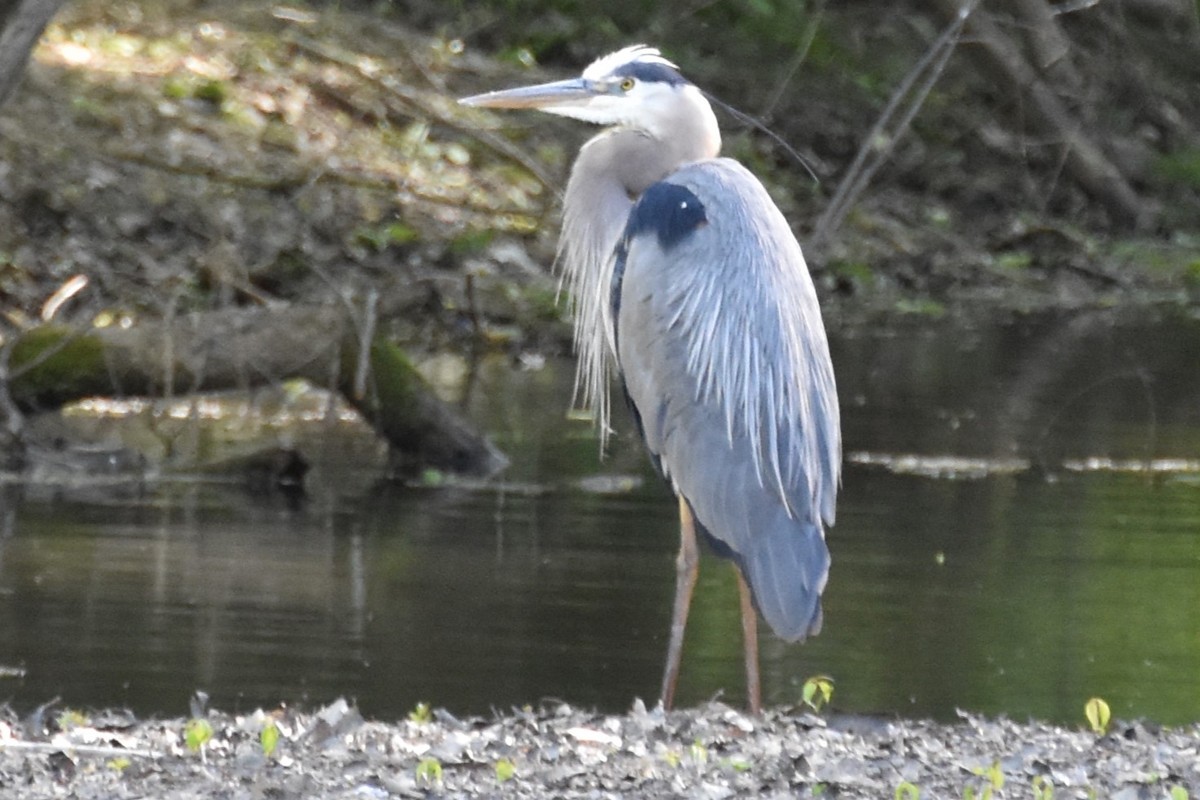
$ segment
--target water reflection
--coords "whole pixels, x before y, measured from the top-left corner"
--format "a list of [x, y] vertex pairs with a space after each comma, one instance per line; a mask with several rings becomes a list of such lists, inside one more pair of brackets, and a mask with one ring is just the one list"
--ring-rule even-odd
[[[656, 693], [670, 609], [676, 530], [675, 508], [634, 441], [622, 436], [602, 465], [586, 425], [564, 419], [570, 365], [523, 373], [498, 362], [485, 364], [466, 405], [513, 458], [503, 482], [486, 487], [381, 488], [351, 500], [319, 491], [299, 506], [276, 496], [203, 485], [76, 496], [0, 488], [0, 666], [24, 667], [25, 677], [0, 684], [20, 707], [61, 695], [72, 706], [128, 705], [144, 713], [183, 714], [191, 690], [204, 687], [223, 708], [356, 697], [368, 715], [396, 718], [423, 699], [465, 714], [553, 697], [614, 710]], [[922, 473], [867, 459], [848, 462], [837, 526], [829, 536], [834, 558], [823, 633], [802, 647], [763, 640], [764, 693], [771, 702], [796, 702], [803, 679], [820, 671], [836, 678], [835, 706], [843, 710], [952, 717], [956, 708], [1077, 723], [1086, 697], [1102, 694], [1119, 714], [1179, 723], [1200, 718], [1200, 477], [1186, 467], [1200, 452], [1200, 324], [1186, 316], [1125, 319], [1112, 312], [1073, 318], [1021, 320], [1000, 325], [913, 322], [835, 332], [833, 346], [842, 393], [848, 452], [958, 457], [1017, 469]], [[721, 691], [734, 703], [742, 699], [738, 609], [732, 572], [711, 558], [703, 566], [685, 649], [681, 702], [696, 702]], [[1182, 459], [1178, 470], [1066, 470], [1065, 459]], [[617, 476], [605, 492], [584, 491], [578, 482], [599, 472]]]

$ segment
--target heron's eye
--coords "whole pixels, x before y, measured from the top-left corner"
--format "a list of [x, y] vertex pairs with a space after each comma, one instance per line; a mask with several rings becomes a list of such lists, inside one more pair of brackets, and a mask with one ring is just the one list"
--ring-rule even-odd
[[635, 84], [635, 80], [630, 77], [626, 77], [620, 82], [619, 87], [623, 92], [629, 92], [634, 88]]

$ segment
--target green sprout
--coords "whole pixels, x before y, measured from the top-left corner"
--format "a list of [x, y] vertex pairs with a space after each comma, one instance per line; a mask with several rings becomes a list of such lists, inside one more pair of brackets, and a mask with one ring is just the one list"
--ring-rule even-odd
[[90, 724], [87, 716], [78, 710], [70, 709], [65, 709], [58, 715], [58, 726], [60, 730], [67, 731], [76, 728], [88, 726]]
[[495, 772], [496, 778], [499, 783], [504, 783], [515, 777], [516, 773], [516, 767], [513, 761], [507, 758], [502, 758], [495, 763]]
[[834, 687], [833, 679], [824, 675], [817, 675], [806, 680], [802, 688], [802, 701], [817, 713], [831, 700]]
[[269, 759], [277, 747], [280, 736], [280, 731], [274, 720], [269, 720], [264, 726], [260, 733], [260, 742], [263, 754]]
[[432, 710], [429, 704], [425, 702], [418, 702], [412, 711], [409, 712], [408, 719], [417, 724], [429, 724], [432, 720]]
[[896, 787], [894, 794], [894, 800], [919, 800], [920, 796], [920, 790], [916, 785], [906, 781], [901, 781]]
[[1085, 703], [1085, 716], [1093, 732], [1102, 736], [1107, 730], [1111, 716], [1109, 705], [1100, 697], [1092, 697]]
[[419, 762], [416, 769], [416, 777], [418, 781], [430, 785], [435, 785], [442, 783], [443, 773], [443, 769], [439, 760], [432, 757], [425, 757]]
[[185, 744], [190, 752], [200, 752], [202, 761], [206, 761], [204, 746], [212, 739], [214, 731], [210, 723], [205, 718], [191, 718], [185, 726], [184, 733]]
[[998, 790], [1003, 788], [1005, 781], [1004, 775], [1000, 767], [999, 762], [993, 762], [991, 766], [987, 768], [977, 767], [973, 770], [975, 774], [984, 777], [993, 789]]
[[967, 786], [964, 792], [965, 800], [974, 800], [978, 798], [982, 800], [992, 800], [996, 793], [1003, 788], [1005, 780], [1004, 775], [998, 762], [994, 762], [990, 767], [976, 767], [971, 770], [985, 782], [981, 791], [977, 793], [975, 786]]
[[1032, 785], [1034, 800], [1053, 800], [1054, 794], [1054, 787], [1053, 783], [1048, 777], [1039, 775], [1033, 779]]

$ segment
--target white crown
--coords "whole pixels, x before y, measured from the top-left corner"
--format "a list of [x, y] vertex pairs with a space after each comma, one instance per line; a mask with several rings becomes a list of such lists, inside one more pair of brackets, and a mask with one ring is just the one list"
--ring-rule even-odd
[[673, 69], [678, 69], [676, 65], [661, 55], [659, 49], [642, 44], [627, 47], [599, 58], [590, 64], [582, 73], [583, 78], [589, 80], [600, 80], [612, 74], [618, 67], [637, 61], [660, 64]]

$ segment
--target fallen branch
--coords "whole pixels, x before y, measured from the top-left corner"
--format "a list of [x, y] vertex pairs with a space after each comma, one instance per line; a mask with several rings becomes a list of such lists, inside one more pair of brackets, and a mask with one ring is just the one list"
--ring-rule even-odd
[[344, 311], [332, 306], [236, 309], [185, 315], [169, 321], [149, 322], [126, 329], [115, 327], [80, 331], [58, 324], [41, 325], [22, 334], [11, 347], [8, 391], [16, 407], [25, 412], [56, 407], [87, 396], [162, 396], [169, 390], [187, 393], [252, 388], [296, 377], [339, 391], [377, 430], [405, 461], [468, 474], [491, 474], [507, 463], [503, 455], [458, 413], [436, 397], [399, 348], [377, 335], [366, 344], [366, 379], [359, 359], [364, 345]]
[[67, 742], [33, 742], [13, 740], [0, 740], [0, 750], [21, 751], [31, 752], [39, 754], [62, 753], [104, 758], [133, 757], [156, 759], [162, 758], [164, 754], [153, 750], [126, 748], [118, 746], [80, 745]]

